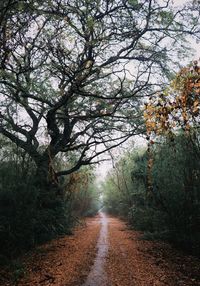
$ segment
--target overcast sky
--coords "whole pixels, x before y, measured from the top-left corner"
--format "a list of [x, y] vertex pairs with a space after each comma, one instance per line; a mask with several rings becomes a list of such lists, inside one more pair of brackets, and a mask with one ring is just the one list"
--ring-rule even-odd
[[[106, 176], [106, 175], [112, 167], [112, 161], [110, 160], [111, 161], [100, 163], [98, 167], [97, 165], [96, 171], [97, 177], [97, 182], [101, 182]], [[193, 60], [196, 60], [200, 58], [200, 43], [197, 43], [195, 40], [191, 39], [190, 42], [191, 45], [194, 50], [194, 56], [189, 56], [186, 60], [188, 63]], [[136, 137], [131, 140], [136, 142], [136, 145], [141, 145], [145, 144], [144, 141], [145, 140], [140, 139], [142, 138]], [[173, 1], [175, 5], [181, 5], [187, 2], [189, 2], [185, 0], [175, 0]], [[118, 150], [114, 150], [113, 153], [115, 157], [116, 157], [120, 156], [117, 154], [122, 153], [119, 151], [120, 147], [119, 146]]]

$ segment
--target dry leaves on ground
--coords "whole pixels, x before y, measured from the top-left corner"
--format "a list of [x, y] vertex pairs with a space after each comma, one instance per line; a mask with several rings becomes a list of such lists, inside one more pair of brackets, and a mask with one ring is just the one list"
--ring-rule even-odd
[[[75, 231], [74, 235], [63, 237], [52, 241], [42, 246], [38, 247], [33, 251], [25, 256], [22, 260], [24, 267], [26, 273], [23, 278], [18, 281], [18, 286], [36, 286], [40, 285], [45, 286], [49, 285], [60, 286], [74, 286], [81, 285], [87, 276], [96, 254], [96, 245], [99, 233], [100, 226], [98, 222], [99, 218], [97, 217], [92, 219], [90, 218], [86, 220], [87, 227], [80, 227]], [[13, 274], [7, 273], [5, 271], [1, 271], [2, 279], [0, 279], [0, 286], [14, 286]]]
[[141, 233], [127, 229], [125, 223], [115, 218], [111, 218], [109, 228], [109, 250], [106, 267], [110, 281], [109, 285], [116, 286], [175, 286], [195, 286], [200, 285], [200, 260], [191, 256], [185, 255], [174, 249], [167, 244], [160, 242], [146, 241], [141, 239]]

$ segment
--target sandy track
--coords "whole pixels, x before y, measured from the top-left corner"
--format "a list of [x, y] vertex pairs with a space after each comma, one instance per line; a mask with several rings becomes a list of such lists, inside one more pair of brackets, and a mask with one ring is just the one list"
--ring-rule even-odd
[[[100, 228], [99, 217], [94, 217], [96, 218], [86, 220], [86, 226], [80, 227], [75, 231], [74, 235], [68, 236], [54, 240], [42, 246], [38, 247], [33, 251], [27, 254], [22, 260], [27, 274], [22, 279], [18, 281], [18, 286], [53, 286], [79, 286], [85, 281], [95, 258], [96, 254], [96, 246]], [[12, 279], [13, 275], [5, 270], [0, 272], [0, 286], [14, 286], [15, 284]]]
[[195, 286], [200, 285], [200, 260], [193, 257], [181, 254], [180, 252], [174, 249], [167, 244], [160, 242], [145, 241], [141, 239], [141, 234], [138, 232], [129, 230], [124, 222], [116, 218], [109, 218], [109, 229], [108, 233], [109, 239], [109, 248], [106, 266], [107, 271], [107, 275], [109, 278], [109, 285], [116, 286]]
[[101, 214], [92, 219], [86, 219], [86, 226], [80, 227], [76, 230], [74, 235], [61, 238], [53, 241], [37, 248], [23, 257], [22, 261], [27, 274], [15, 284], [10, 278], [14, 276], [5, 269], [0, 272], [0, 286], [12, 286], [16, 285], [21, 286], [92, 286], [196, 286], [200, 285], [200, 260], [191, 256], [185, 255], [162, 242], [145, 241], [141, 239], [141, 234], [135, 231], [129, 230], [124, 222], [116, 218], [111, 217]]

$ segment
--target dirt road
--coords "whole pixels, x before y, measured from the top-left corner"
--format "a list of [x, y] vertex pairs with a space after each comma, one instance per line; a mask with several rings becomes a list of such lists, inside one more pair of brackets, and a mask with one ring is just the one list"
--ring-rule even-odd
[[94, 218], [86, 220], [86, 225], [78, 228], [73, 236], [67, 236], [53, 241], [45, 245], [40, 247], [23, 257], [21, 264], [21, 273], [15, 271], [11, 273], [6, 269], [0, 272], [0, 286], [7, 286], [16, 285], [23, 286], [41, 285], [68, 286], [165, 286], [195, 286], [200, 285], [200, 260], [191, 256], [185, 255], [166, 244], [161, 242], [142, 241], [140, 233], [128, 229], [124, 222], [116, 218], [110, 217], [102, 213]]
[[109, 249], [107, 257], [106, 269], [109, 280], [108, 285], [117, 286], [177, 286], [195, 286], [200, 285], [200, 260], [190, 256], [182, 254], [180, 251], [174, 249], [169, 245], [162, 242], [158, 242], [146, 241], [140, 238], [142, 237], [141, 233], [134, 231], [128, 229], [125, 223], [115, 218], [109, 218], [109, 229], [108, 233], [109, 239]]

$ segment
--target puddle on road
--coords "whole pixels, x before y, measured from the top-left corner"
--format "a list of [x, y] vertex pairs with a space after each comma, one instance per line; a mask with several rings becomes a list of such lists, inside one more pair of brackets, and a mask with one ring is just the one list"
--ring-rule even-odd
[[85, 283], [81, 286], [106, 286], [107, 284], [107, 279], [106, 274], [104, 269], [105, 259], [107, 254], [108, 248], [108, 243], [107, 239], [108, 235], [108, 220], [105, 214], [101, 212], [99, 212], [100, 218], [101, 228], [99, 238], [97, 244], [97, 249], [98, 249], [96, 257], [93, 265]]

